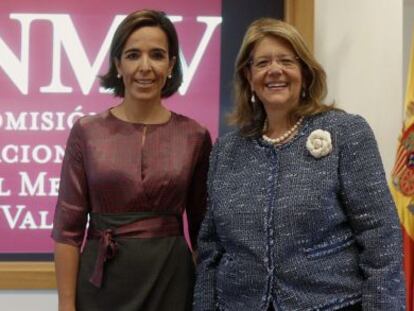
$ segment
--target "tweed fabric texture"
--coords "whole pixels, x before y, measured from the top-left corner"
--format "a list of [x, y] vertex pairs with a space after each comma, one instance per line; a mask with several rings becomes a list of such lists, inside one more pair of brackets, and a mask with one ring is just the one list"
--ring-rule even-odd
[[[208, 182], [208, 210], [199, 235], [199, 260], [193, 307], [195, 311], [227, 310], [231, 311], [266, 310], [271, 303], [276, 310], [336, 310], [361, 302], [364, 310], [405, 310], [404, 280], [402, 270], [402, 246], [400, 226], [395, 207], [390, 195], [378, 149], [372, 130], [362, 117], [339, 111], [331, 111], [306, 118], [298, 134], [291, 141], [279, 146], [273, 146], [260, 139], [244, 138], [236, 131], [227, 134], [216, 142], [211, 155]], [[332, 149], [329, 154], [319, 159], [312, 156], [306, 147], [306, 141], [311, 132], [318, 129], [328, 131], [332, 139]]]

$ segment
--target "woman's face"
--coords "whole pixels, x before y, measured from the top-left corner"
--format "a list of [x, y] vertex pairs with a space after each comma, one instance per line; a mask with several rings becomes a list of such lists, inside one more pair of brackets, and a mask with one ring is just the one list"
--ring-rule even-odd
[[246, 72], [246, 76], [249, 82], [251, 89], [261, 101], [267, 111], [277, 109], [289, 110], [298, 105], [300, 97], [301, 90], [304, 83], [301, 70], [301, 66], [295, 53], [288, 42], [282, 39], [276, 37], [268, 36], [257, 43], [252, 52], [251, 57], [251, 64]]
[[151, 27], [147, 26], [138, 29], [131, 34], [126, 43], [122, 52], [120, 60], [116, 61], [117, 68], [118, 72], [122, 77], [125, 88], [125, 100], [153, 102], [161, 102], [161, 91], [165, 84], [167, 77], [171, 72], [175, 62], [175, 58], [169, 59], [167, 36], [161, 28], [155, 26]]

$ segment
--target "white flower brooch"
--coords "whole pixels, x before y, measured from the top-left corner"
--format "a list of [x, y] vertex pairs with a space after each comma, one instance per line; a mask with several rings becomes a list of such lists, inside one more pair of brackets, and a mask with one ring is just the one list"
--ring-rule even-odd
[[332, 151], [332, 147], [331, 136], [329, 132], [320, 129], [316, 129], [318, 130], [315, 130], [309, 135], [306, 143], [306, 147], [313, 157], [318, 158], [319, 158], [323, 157], [327, 155]]

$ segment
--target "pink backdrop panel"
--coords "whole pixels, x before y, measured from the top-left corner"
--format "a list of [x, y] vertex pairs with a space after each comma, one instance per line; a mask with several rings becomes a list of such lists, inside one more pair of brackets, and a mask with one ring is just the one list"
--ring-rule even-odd
[[209, 129], [214, 140], [218, 135], [220, 64], [221, 0], [200, 1], [184, 0], [167, 1], [144, 0], [138, 1], [87, 1], [3, 0], [0, 4], [0, 234], [1, 238], [0, 253], [49, 253], [53, 250], [50, 233], [59, 180], [60, 168], [67, 136], [74, 121], [82, 115], [99, 112], [118, 104], [122, 100], [100, 90], [96, 76], [105, 72], [108, 64], [108, 50], [111, 36], [118, 23], [130, 12], [144, 8], [150, 8], [164, 11], [170, 16], [176, 26], [180, 41], [184, 71], [184, 83], [179, 92], [164, 102], [170, 109], [193, 118]]

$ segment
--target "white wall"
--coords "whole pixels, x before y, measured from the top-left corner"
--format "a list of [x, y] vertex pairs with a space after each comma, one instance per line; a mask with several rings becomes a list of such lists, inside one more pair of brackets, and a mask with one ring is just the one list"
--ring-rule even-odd
[[397, 139], [401, 129], [402, 121], [403, 84], [402, 61], [403, 37], [403, 0], [315, 0], [315, 54], [326, 70], [328, 77], [329, 99], [334, 100], [339, 107], [349, 112], [359, 114], [365, 117], [373, 129], [378, 141], [386, 172], [389, 176], [394, 162]]
[[0, 293], [0, 310], [5, 311], [53, 311], [57, 310], [57, 296], [56, 291], [48, 290], [30, 290], [22, 291], [2, 290]]

